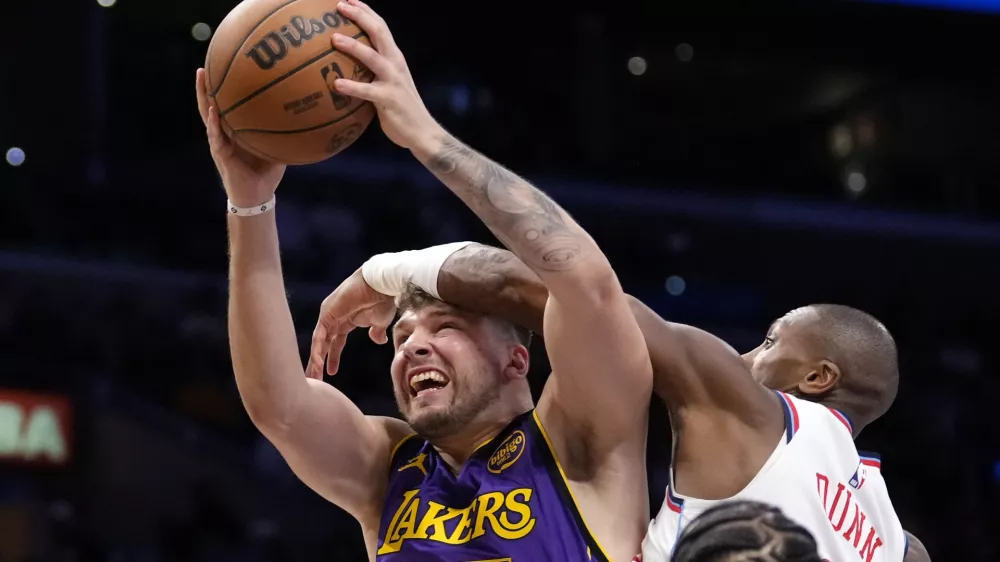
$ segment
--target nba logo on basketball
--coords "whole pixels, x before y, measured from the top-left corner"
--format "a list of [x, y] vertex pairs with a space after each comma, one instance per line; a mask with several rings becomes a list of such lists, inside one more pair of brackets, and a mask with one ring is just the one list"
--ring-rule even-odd
[[860, 462], [853, 476], [849, 481], [850, 486], [856, 489], [860, 489], [864, 483], [866, 478], [866, 473], [865, 466]]
[[339, 78], [344, 78], [344, 74], [338, 63], [334, 63], [324, 66], [321, 70], [321, 74], [327, 86], [336, 110], [341, 110], [350, 105], [350, 100], [348, 97], [338, 93], [334, 87], [334, 82]]

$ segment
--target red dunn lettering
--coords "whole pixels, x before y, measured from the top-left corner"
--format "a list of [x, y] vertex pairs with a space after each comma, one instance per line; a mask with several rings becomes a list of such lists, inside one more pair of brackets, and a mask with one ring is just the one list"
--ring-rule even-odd
[[835, 491], [831, 489], [830, 478], [817, 472], [817, 490], [825, 508], [834, 531], [842, 533], [842, 537], [853, 545], [857, 549], [862, 560], [869, 562], [873, 560], [876, 551], [884, 543], [877, 531], [865, 513], [860, 507], [853, 496], [850, 488], [843, 483], [837, 482]]

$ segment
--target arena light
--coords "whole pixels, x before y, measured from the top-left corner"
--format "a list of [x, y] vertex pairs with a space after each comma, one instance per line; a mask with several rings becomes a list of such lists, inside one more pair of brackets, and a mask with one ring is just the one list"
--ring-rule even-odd
[[868, 2], [888, 4], [900, 4], [913, 6], [917, 6], [923, 8], [935, 8], [953, 11], [966, 12], [990, 13], [995, 14], [1000, 13], [1000, 1], [996, 0], [863, 0]]
[[855, 169], [853, 170], [848, 170], [844, 178], [845, 187], [851, 197], [858, 197], [868, 186], [868, 179], [862, 171]]
[[677, 297], [682, 295], [686, 289], [686, 283], [684, 279], [677, 275], [673, 275], [668, 277], [665, 284], [665, 288], [669, 295]]
[[211, 38], [212, 33], [212, 29], [207, 23], [199, 22], [194, 25], [191, 32], [193, 37], [198, 41], [206, 41]]
[[681, 43], [676, 46], [675, 50], [675, 54], [679, 61], [686, 63], [692, 61], [694, 54], [694, 49], [692, 45], [688, 43]]
[[459, 115], [465, 115], [470, 109], [472, 94], [470, 87], [463, 84], [458, 84], [451, 87], [449, 94], [449, 105], [452, 112]]
[[636, 76], [639, 76], [645, 73], [647, 69], [647, 63], [645, 59], [639, 56], [635, 56], [630, 58], [627, 64], [628, 69], [630, 73]]
[[834, 156], [838, 158], [844, 158], [850, 155], [854, 148], [854, 140], [850, 129], [845, 124], [838, 124], [831, 129], [829, 135], [829, 149]]
[[110, 8], [116, 4], [116, 0], [97, 0], [97, 3], [101, 6], [106, 8]]
[[15, 147], [11, 147], [6, 153], [6, 160], [8, 164], [15, 167], [19, 166], [23, 164], [25, 160], [25, 152], [21, 148]]

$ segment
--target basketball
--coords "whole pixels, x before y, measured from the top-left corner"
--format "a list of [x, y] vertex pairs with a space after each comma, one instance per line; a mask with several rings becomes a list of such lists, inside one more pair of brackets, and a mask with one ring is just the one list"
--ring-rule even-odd
[[266, 160], [288, 164], [306, 164], [325, 160], [351, 145], [369, 125], [375, 113], [372, 103], [338, 94], [332, 87], [338, 77], [371, 83], [374, 75], [366, 66], [333, 48], [331, 38], [335, 31], [370, 45], [370, 40], [362, 30], [336, 10], [337, 0], [245, 0], [229, 13], [217, 29], [208, 50], [205, 67], [207, 89], [218, 110], [223, 129], [238, 146]]

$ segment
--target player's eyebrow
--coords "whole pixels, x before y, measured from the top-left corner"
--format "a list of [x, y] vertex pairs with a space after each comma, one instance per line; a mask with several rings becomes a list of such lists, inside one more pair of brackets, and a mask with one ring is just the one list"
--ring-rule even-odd
[[[469, 319], [457, 311], [446, 308], [441, 308], [435, 307], [424, 313], [427, 319], [437, 319], [442, 317], [446, 317], [454, 319], [463, 324], [467, 325]], [[412, 317], [399, 319], [392, 328], [392, 338], [395, 343], [397, 332], [407, 333], [412, 332], [412, 325], [417, 321]]]
[[394, 344], [398, 334], [406, 332], [409, 325], [412, 321], [408, 322], [405, 320], [401, 319], [393, 325], [391, 333]]

